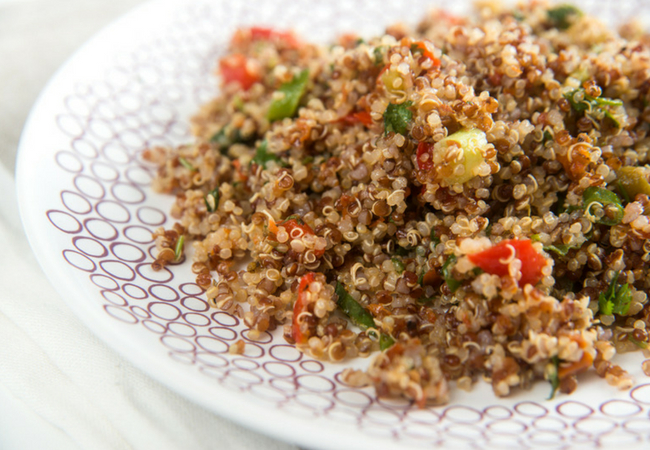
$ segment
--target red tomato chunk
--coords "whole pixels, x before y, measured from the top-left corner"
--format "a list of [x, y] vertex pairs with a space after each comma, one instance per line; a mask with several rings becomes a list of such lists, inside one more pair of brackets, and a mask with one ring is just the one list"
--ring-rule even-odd
[[239, 84], [244, 90], [248, 90], [252, 85], [260, 80], [260, 76], [258, 74], [250, 72], [247, 64], [248, 60], [243, 54], [232, 54], [221, 59], [219, 63], [220, 71], [225, 84], [228, 84], [234, 82]]
[[293, 308], [292, 332], [294, 341], [298, 344], [305, 344], [308, 340], [309, 336], [301, 330], [299, 319], [300, 314], [308, 311], [308, 306], [306, 302], [307, 293], [306, 292], [309, 286], [309, 284], [313, 282], [315, 278], [315, 274], [313, 272], [309, 272], [301, 278], [298, 290], [298, 295]]
[[432, 152], [433, 148], [433, 144], [428, 143], [424, 142], [419, 142], [417, 149], [416, 158], [419, 169], [425, 171], [430, 171], [433, 167], [433, 156]]
[[432, 61], [434, 67], [439, 67], [441, 63], [441, 61], [433, 55], [433, 53], [427, 48], [426, 44], [422, 41], [416, 41], [413, 45], [417, 48], [421, 50], [423, 55], [424, 56]]
[[373, 122], [372, 118], [369, 112], [363, 111], [359, 112], [351, 113], [346, 116], [342, 117], [339, 121], [352, 125], [357, 124], [355, 123], [360, 123], [368, 127], [372, 126]]
[[546, 264], [546, 260], [544, 256], [535, 250], [530, 240], [519, 240], [513, 239], [503, 241], [483, 251], [468, 255], [469, 260], [487, 273], [500, 276], [504, 276], [508, 275], [508, 265], [501, 262], [509, 259], [514, 251], [515, 258], [520, 260], [522, 264], [521, 271], [521, 279], [517, 282], [521, 286], [528, 284], [535, 285], [543, 278], [542, 269]]
[[253, 41], [267, 41], [274, 42], [286, 48], [297, 49], [300, 47], [300, 42], [296, 35], [291, 31], [282, 31], [264, 27], [255, 27], [243, 28], [236, 31], [232, 39], [231, 44], [235, 46], [241, 45]]

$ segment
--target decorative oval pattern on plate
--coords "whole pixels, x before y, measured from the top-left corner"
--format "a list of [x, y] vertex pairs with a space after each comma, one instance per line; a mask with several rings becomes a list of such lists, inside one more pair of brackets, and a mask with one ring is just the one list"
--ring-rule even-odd
[[58, 166], [67, 171], [71, 173], [79, 173], [83, 170], [84, 166], [79, 157], [73, 153], [68, 151], [60, 151], [55, 155], [55, 159]]
[[146, 225], [155, 226], [159, 226], [163, 224], [166, 220], [165, 213], [158, 209], [149, 206], [145, 207], [138, 208], [137, 213], [137, 217], [139, 221]]
[[135, 263], [139, 262], [144, 261], [146, 256], [144, 252], [138, 247], [128, 243], [120, 242], [114, 242], [110, 246], [111, 253], [115, 256], [120, 260], [124, 262], [131, 263]]
[[130, 297], [137, 300], [142, 300], [148, 297], [148, 294], [146, 290], [139, 286], [131, 283], [126, 283], [122, 286], [122, 290]]
[[101, 274], [94, 274], [90, 276], [91, 281], [97, 286], [102, 289], [109, 290], [115, 290], [119, 289], [119, 285], [114, 278]]
[[82, 230], [82, 226], [80, 222], [75, 217], [70, 214], [66, 212], [55, 210], [49, 210], [46, 214], [51, 224], [55, 226], [59, 230], [65, 233], [72, 234], [78, 233]]
[[119, 177], [119, 173], [117, 169], [111, 165], [100, 161], [94, 161], [91, 165], [91, 171], [96, 178], [103, 181], [116, 181]]
[[76, 249], [83, 253], [87, 256], [96, 258], [100, 258], [104, 257], [108, 255], [108, 251], [102, 243], [95, 239], [83, 236], [76, 236], [72, 241]]
[[85, 196], [95, 199], [102, 199], [105, 195], [105, 190], [101, 183], [94, 179], [86, 175], [77, 175], [74, 179], [74, 185], [79, 192]]
[[72, 266], [80, 270], [87, 272], [94, 272], [96, 269], [96, 265], [92, 260], [82, 253], [77, 251], [71, 250], [64, 250], [62, 253], [65, 260]]
[[123, 231], [124, 236], [131, 241], [137, 244], [145, 244], [153, 242], [152, 232], [147, 228], [142, 226], [136, 225], [130, 225], [125, 227]]
[[95, 205], [95, 209], [100, 217], [107, 221], [118, 223], [128, 223], [130, 220], [130, 214], [127, 208], [123, 205], [121, 203], [110, 200], [102, 200]]
[[92, 211], [92, 206], [90, 202], [84, 197], [78, 193], [71, 191], [65, 190], [61, 192], [61, 198], [62, 202], [67, 209], [71, 212], [77, 214], [86, 214]]
[[114, 260], [105, 260], [100, 262], [100, 266], [104, 272], [110, 276], [120, 280], [127, 281], [133, 281], [135, 278], [135, 273], [132, 268], [128, 265], [120, 261]]
[[119, 234], [116, 228], [110, 223], [102, 219], [94, 218], [91, 218], [84, 220], [84, 225], [89, 234], [97, 239], [108, 241], [115, 240]]

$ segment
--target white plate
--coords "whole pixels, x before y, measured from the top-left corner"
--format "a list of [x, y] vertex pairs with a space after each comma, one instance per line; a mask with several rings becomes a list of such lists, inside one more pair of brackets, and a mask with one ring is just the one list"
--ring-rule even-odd
[[[21, 141], [18, 168], [18, 184], [21, 213], [31, 245], [53, 285], [84, 322], [127, 359], [174, 390], [217, 413], [269, 435], [311, 448], [409, 448], [420, 446], [454, 448], [592, 447], [614, 443], [632, 448], [646, 446], [650, 435], [650, 384], [640, 371], [640, 354], [620, 358], [640, 382], [632, 391], [618, 392], [593, 375], [583, 377], [576, 393], [547, 401], [549, 385], [540, 381], [532, 391], [520, 392], [506, 399], [496, 399], [486, 383], [479, 383], [470, 394], [454, 389], [450, 405], [420, 410], [401, 400], [377, 400], [370, 389], [354, 389], [340, 382], [338, 375], [345, 366], [313, 361], [286, 344], [279, 334], [252, 343], [237, 318], [209, 308], [186, 263], [157, 273], [150, 270], [153, 228], [174, 223], [167, 215], [172, 199], [151, 192], [152, 168], [140, 159], [140, 151], [148, 145], [181, 143], [189, 139], [187, 123], [190, 115], [216, 92], [215, 62], [235, 27], [244, 24], [265, 24], [280, 28], [294, 28], [308, 39], [326, 42], [338, 33], [354, 31], [367, 36], [380, 33], [384, 26], [399, 19], [414, 21], [433, 3], [419, 0], [404, 8], [402, 2], [285, 0], [274, 2], [190, 2], [158, 1], [142, 6], [99, 33], [72, 57], [50, 82], [33, 109]], [[584, 8], [613, 23], [627, 16], [650, 13], [641, 0], [611, 3], [605, 0], [579, 2]], [[228, 345], [240, 338], [246, 340], [246, 353], [240, 357], [227, 354]], [[454, 9], [461, 10], [468, 2], [457, 2]], [[368, 359], [350, 363], [362, 368]]]

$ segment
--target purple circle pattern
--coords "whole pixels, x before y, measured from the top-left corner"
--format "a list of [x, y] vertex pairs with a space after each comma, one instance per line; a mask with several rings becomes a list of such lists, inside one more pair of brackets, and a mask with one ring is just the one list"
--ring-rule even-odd
[[[70, 236], [70, 248], [62, 249], [62, 257], [76, 273], [89, 273], [89, 286], [97, 291], [98, 307], [125, 326], [140, 326], [153, 334], [175, 362], [192, 366], [225, 387], [247, 393], [291, 414], [320, 416], [357, 425], [360, 431], [418, 445], [499, 448], [567, 448], [573, 445], [603, 446], [610, 442], [638, 443], [650, 437], [650, 383], [637, 385], [625, 396], [594, 404], [563, 398], [554, 402], [524, 401], [497, 402], [481, 409], [467, 403], [420, 410], [405, 399], [376, 399], [370, 390], [351, 387], [340, 381], [341, 367], [309, 359], [282, 341], [280, 333], [268, 334], [253, 342], [239, 318], [209, 308], [201, 288], [193, 283], [185, 264], [154, 273], [150, 268], [151, 230], [171, 222], [163, 210], [148, 204], [154, 169], [141, 159], [141, 149], [156, 145], [172, 145], [188, 139], [187, 125], [180, 110], [192, 110], [217, 92], [210, 73], [233, 27], [216, 27], [220, 17], [228, 17], [228, 23], [268, 23], [283, 16], [282, 27], [296, 23], [305, 2], [301, 0], [279, 11], [272, 7], [258, 8], [245, 2], [231, 2], [226, 15], [217, 6], [194, 3], [181, 7], [170, 31], [150, 44], [137, 49], [108, 72], [104, 81], [77, 84], [64, 101], [56, 122], [61, 133], [70, 137], [70, 146], [55, 153], [53, 163], [70, 177], [69, 186], [60, 193], [61, 205], [45, 213], [54, 228]], [[313, 2], [323, 23], [336, 23], [339, 30], [353, 30], [360, 14], [379, 23], [391, 22], [401, 7], [400, 1], [376, 2], [364, 0], [339, 10], [322, 1]], [[635, 0], [621, 9], [604, 1], [585, 1], [585, 9], [605, 17], [624, 17], [641, 7], [641, 0]], [[245, 343], [243, 355], [230, 355], [229, 347], [240, 339]], [[412, 8], [424, 11], [429, 2], [418, 0]]]

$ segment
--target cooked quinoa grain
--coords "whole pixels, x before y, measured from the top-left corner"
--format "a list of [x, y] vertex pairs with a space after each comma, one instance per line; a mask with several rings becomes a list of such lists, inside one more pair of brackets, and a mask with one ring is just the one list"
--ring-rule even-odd
[[[616, 353], [648, 348], [650, 323], [648, 300], [650, 247], [650, 57], [649, 38], [636, 28], [626, 30], [623, 37], [574, 8], [536, 1], [512, 10], [484, 3], [475, 17], [459, 17], [433, 10], [414, 30], [402, 25], [390, 27], [385, 35], [364, 41], [348, 34], [329, 47], [308, 44], [290, 32], [253, 27], [236, 31], [228, 54], [218, 62], [223, 90], [191, 120], [195, 142], [175, 148], [146, 149], [145, 157], [159, 166], [153, 189], [177, 196], [170, 214], [179, 222], [170, 230], [156, 229], [156, 269], [182, 260], [188, 247], [197, 284], [204, 288], [210, 305], [241, 317], [252, 339], [275, 330], [307, 355], [334, 362], [372, 356], [367, 372], [346, 370], [345, 379], [353, 385], [373, 384], [379, 396], [402, 395], [419, 405], [447, 403], [453, 384], [468, 391], [478, 379], [488, 380], [499, 397], [545, 378], [554, 392], [570, 393], [578, 387], [578, 374], [591, 369], [613, 386], [628, 389], [633, 383], [628, 373], [612, 361]], [[229, 348], [234, 355], [244, 351], [240, 341]]]

